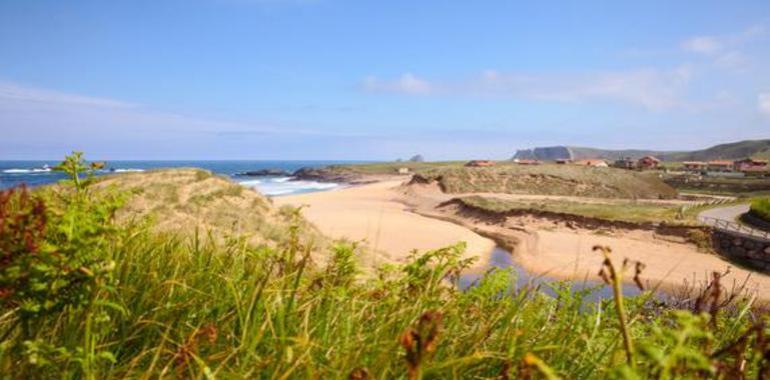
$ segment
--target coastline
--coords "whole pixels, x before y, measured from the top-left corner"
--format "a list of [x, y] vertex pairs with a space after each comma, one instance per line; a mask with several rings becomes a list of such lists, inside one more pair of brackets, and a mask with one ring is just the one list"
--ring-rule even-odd
[[[418, 194], [403, 187], [404, 178], [395, 179], [391, 177], [370, 183], [352, 185], [332, 191], [283, 196], [272, 198], [277, 205], [307, 206], [303, 214], [325, 234], [332, 238], [362, 241], [376, 252], [375, 257], [363, 264], [375, 266], [383, 263], [404, 261], [412, 249], [425, 250], [440, 248], [462, 241], [468, 242], [466, 257], [479, 257], [471, 271], [482, 271], [487, 267], [492, 251], [499, 245], [512, 254], [512, 260], [530, 273], [558, 279], [579, 281], [595, 278], [603, 258], [591, 248], [598, 244], [612, 247], [618, 265], [626, 258], [643, 262], [646, 266], [641, 276], [648, 288], [661, 288], [671, 292], [704, 284], [709, 280], [712, 272], [730, 272], [722, 280], [729, 290], [732, 284], [740, 285], [748, 277], [745, 288], [763, 301], [770, 301], [770, 276], [741, 268], [715, 255], [699, 251], [693, 244], [663, 239], [647, 231], [632, 231], [615, 235], [605, 236], [594, 231], [566, 229], [535, 222], [521, 225], [504, 225], [460, 215], [447, 210], [437, 210], [436, 205], [457, 194], [444, 194], [436, 189], [420, 189]], [[632, 283], [632, 273], [625, 277], [626, 282]]]

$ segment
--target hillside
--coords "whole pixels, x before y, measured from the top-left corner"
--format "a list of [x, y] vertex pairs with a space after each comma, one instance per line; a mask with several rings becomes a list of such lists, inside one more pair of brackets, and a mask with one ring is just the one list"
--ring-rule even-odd
[[489, 168], [451, 168], [437, 169], [415, 174], [412, 183], [427, 183], [436, 181], [445, 193], [497, 193], [584, 196], [600, 198], [659, 199], [674, 198], [677, 191], [664, 183], [654, 174], [607, 168], [597, 168], [567, 165], [542, 165], [532, 166], [507, 165]]
[[584, 147], [560, 146], [518, 150], [514, 156], [515, 159], [528, 159], [551, 160], [566, 158], [576, 159], [597, 158], [612, 160], [622, 157], [638, 158], [647, 155], [652, 155], [666, 161], [703, 161], [721, 159], [736, 159], [748, 157], [755, 157], [759, 158], [770, 156], [770, 139], [764, 140], [749, 140], [732, 143], [722, 144], [696, 151], [662, 151], [639, 149], [614, 150]]

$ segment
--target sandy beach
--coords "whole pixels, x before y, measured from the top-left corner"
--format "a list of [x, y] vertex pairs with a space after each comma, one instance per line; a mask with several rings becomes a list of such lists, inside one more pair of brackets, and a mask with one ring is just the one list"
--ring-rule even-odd
[[520, 241], [513, 255], [514, 260], [530, 272], [556, 278], [581, 280], [595, 278], [603, 257], [591, 248], [596, 245], [605, 245], [612, 248], [619, 264], [624, 258], [641, 261], [646, 265], [642, 278], [648, 284], [671, 288], [703, 283], [709, 279], [713, 271], [724, 272], [730, 267], [730, 274], [722, 281], [728, 288], [734, 283], [741, 283], [750, 276], [747, 288], [766, 300], [770, 299], [770, 276], [741, 268], [715, 255], [701, 252], [692, 244], [662, 239], [647, 231], [634, 231], [606, 236], [588, 230], [557, 228], [541, 224], [524, 222], [517, 227], [492, 224], [437, 211], [435, 206], [451, 196], [429, 189], [423, 189], [418, 196], [403, 189], [401, 180], [391, 180], [325, 192], [273, 198], [277, 205], [306, 205], [304, 215], [329, 237], [363, 241], [377, 252], [368, 264], [402, 261], [412, 249], [426, 250], [443, 247], [461, 241], [468, 242], [467, 257], [479, 256], [475, 269], [483, 269], [496, 243], [484, 236], [508, 236]]
[[[399, 195], [395, 190], [404, 180], [397, 179], [336, 190], [273, 198], [276, 205], [307, 205], [302, 214], [329, 237], [363, 242], [376, 253], [367, 264], [376, 265], [385, 262], [402, 262], [414, 248], [421, 251], [444, 247], [463, 241], [467, 243], [466, 257], [486, 258], [496, 245], [493, 241], [457, 224], [426, 217], [408, 211], [407, 206], [399, 200]], [[484, 260], [478, 260], [476, 265], [485, 265]]]

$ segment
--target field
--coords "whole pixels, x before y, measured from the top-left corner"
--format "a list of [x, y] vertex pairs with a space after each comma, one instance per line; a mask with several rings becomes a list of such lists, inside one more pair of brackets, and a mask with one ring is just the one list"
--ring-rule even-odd
[[[761, 377], [770, 374], [764, 353], [770, 350], [764, 316], [744, 300], [722, 301], [707, 287], [688, 302], [660, 303], [647, 294], [625, 299], [620, 292], [621, 261], [610, 254], [601, 272], [618, 291], [614, 299], [595, 303], [585, 301], [588, 291], [572, 293], [565, 284], [551, 284], [556, 297], [546, 296], [535, 287], [513, 288], [515, 271], [491, 271], [469, 290], [461, 291], [452, 285], [467, 262], [458, 259], [462, 245], [426, 252], [416, 252], [407, 263], [380, 268], [377, 277], [361, 276], [357, 258], [366, 253], [352, 243], [306, 240], [306, 225], [298, 211], [284, 210], [285, 218], [264, 219], [279, 227], [272, 236], [254, 240], [222, 225], [210, 230], [225, 237], [204, 240], [202, 233], [182, 233], [183, 228], [196, 228], [193, 224], [157, 229], [150, 212], [119, 216], [142, 190], [124, 184], [141, 182], [146, 174], [137, 174], [126, 183], [120, 177], [107, 184], [77, 176], [88, 167], [75, 155], [63, 167], [73, 178], [67, 183], [30, 194], [22, 190], [6, 191], [0, 195], [0, 252], [4, 252], [0, 275], [0, 372], [14, 378], [322, 378], [326, 379], [445, 378], [688, 378], [710, 376], [718, 378]], [[164, 190], [177, 209], [195, 204], [214, 208], [230, 202], [237, 205], [253, 196], [233, 190], [207, 192], [204, 199]], [[190, 184], [210, 180], [207, 175], [165, 172], [146, 185], [165, 190], [173, 180]], [[266, 216], [279, 211], [262, 204], [243, 207]], [[312, 252], [325, 252], [325, 264], [312, 261]]]
[[677, 205], [665, 204], [656, 204], [631, 201], [622, 201], [607, 203], [601, 202], [583, 202], [559, 200], [528, 201], [520, 200], [508, 200], [492, 197], [470, 196], [456, 199], [467, 205], [496, 213], [503, 213], [517, 210], [538, 212], [542, 211], [552, 213], [569, 214], [611, 221], [638, 223], [695, 224], [694, 212]]
[[513, 165], [488, 168], [465, 168], [433, 169], [417, 175], [422, 182], [437, 181], [445, 193], [497, 193], [581, 196], [598, 198], [657, 199], [667, 199], [676, 197], [676, 191], [661, 181], [655, 173], [637, 172], [611, 168], [598, 168], [568, 165]]
[[566, 195], [606, 198], [626, 198], [667, 199], [676, 197], [676, 190], [662, 182], [656, 172], [640, 172], [610, 168], [599, 168], [571, 165], [544, 164], [540, 165], [521, 165], [511, 162], [499, 162], [495, 167], [475, 168], [464, 167], [464, 162], [436, 162], [427, 163], [398, 162], [394, 163], [383, 163], [333, 166], [329, 168], [334, 172], [354, 173], [363, 175], [384, 174], [396, 174], [399, 167], [408, 168], [412, 174], [416, 174], [417, 180], [424, 182], [437, 181], [444, 192], [451, 193], [464, 193], [483, 192], [521, 194]]
[[719, 195], [724, 195], [744, 197], [755, 197], [770, 194], [770, 178], [734, 178], [712, 177], [706, 177], [698, 179], [677, 176], [663, 179], [665, 182], [680, 191]]

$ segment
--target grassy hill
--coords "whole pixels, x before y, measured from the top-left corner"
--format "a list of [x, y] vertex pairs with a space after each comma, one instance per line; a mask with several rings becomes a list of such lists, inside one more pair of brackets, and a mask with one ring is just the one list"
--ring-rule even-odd
[[[154, 230], [159, 231], [186, 234], [198, 233], [204, 236], [247, 236], [251, 244], [274, 244], [286, 236], [288, 232], [290, 213], [287, 209], [282, 210], [276, 209], [268, 198], [255, 191], [201, 169], [168, 169], [136, 173], [128, 173], [99, 178], [94, 187], [97, 191], [116, 190], [128, 194], [127, 200], [117, 215], [119, 221], [147, 217], [154, 219]], [[320, 239], [320, 235], [310, 226], [305, 226], [306, 236]]]
[[579, 166], [553, 164], [528, 166], [522, 165], [504, 165], [487, 168], [440, 168], [417, 174], [415, 180], [422, 182], [437, 181], [444, 192], [451, 193], [476, 193], [480, 192], [522, 194], [581, 196], [604, 198], [642, 198], [663, 199], [676, 197], [676, 190], [664, 183], [653, 173], [637, 172], [611, 168], [598, 168]]
[[[623, 157], [637, 158], [648, 155], [652, 155], [666, 161], [703, 161], [721, 159], [738, 159], [748, 157], [762, 158], [770, 156], [770, 140], [749, 140], [718, 145], [701, 150], [691, 151], [662, 151], [638, 149], [618, 150], [613, 150], [584, 147], [564, 147], [560, 150], [556, 148], [535, 150], [523, 150], [517, 153], [516, 158], [536, 158], [546, 160], [560, 158], [564, 158], [565, 152], [571, 152], [573, 159], [599, 158], [613, 160]], [[560, 157], [529, 157], [535, 152], [557, 152]]]

